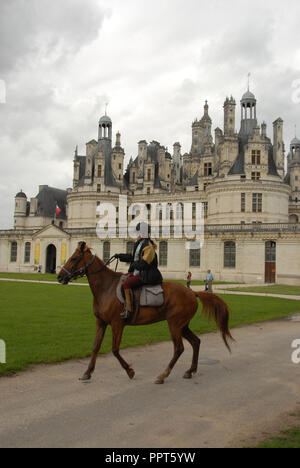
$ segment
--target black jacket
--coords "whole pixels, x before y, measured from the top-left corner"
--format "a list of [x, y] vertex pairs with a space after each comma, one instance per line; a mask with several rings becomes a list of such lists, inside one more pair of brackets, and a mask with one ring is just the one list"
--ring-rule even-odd
[[[162, 276], [158, 268], [158, 261], [156, 251], [156, 244], [150, 239], [141, 239], [143, 240], [135, 242], [133, 254], [119, 254], [118, 257], [122, 262], [130, 263], [129, 272], [133, 272], [136, 268], [139, 272], [140, 277], [144, 284], [161, 284], [163, 280]], [[141, 241], [142, 245], [139, 255], [139, 260], [134, 262], [135, 253]]]

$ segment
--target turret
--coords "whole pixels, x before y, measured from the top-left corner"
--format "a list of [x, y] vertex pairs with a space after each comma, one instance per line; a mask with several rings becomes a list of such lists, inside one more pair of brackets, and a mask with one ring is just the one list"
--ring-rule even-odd
[[274, 156], [274, 160], [277, 170], [278, 174], [283, 178], [284, 174], [284, 153], [283, 130], [283, 120], [279, 117], [273, 124], [273, 144], [274, 150], [273, 152]]
[[230, 136], [235, 134], [235, 113], [236, 103], [232, 95], [229, 99], [227, 96], [225, 103], [224, 104], [224, 135], [226, 136]]
[[257, 102], [254, 94], [250, 92], [248, 87], [248, 91], [242, 96], [241, 103], [241, 122], [240, 137], [246, 138], [253, 134], [254, 128], [258, 127], [257, 126], [257, 122], [256, 107]]
[[19, 228], [24, 227], [25, 223], [25, 219], [27, 214], [27, 197], [25, 193], [21, 190], [15, 197], [15, 210], [14, 214], [15, 222], [15, 228]]

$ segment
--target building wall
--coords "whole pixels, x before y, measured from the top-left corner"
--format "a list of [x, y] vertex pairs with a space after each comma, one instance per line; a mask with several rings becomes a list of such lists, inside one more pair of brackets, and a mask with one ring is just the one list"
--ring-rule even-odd
[[[211, 269], [216, 281], [241, 282], [256, 284], [263, 284], [265, 279], [265, 242], [270, 241], [276, 242], [276, 282], [280, 284], [291, 284], [300, 285], [300, 231], [293, 233], [279, 233], [275, 231], [268, 233], [225, 233], [206, 234], [204, 246], [201, 251], [200, 267], [190, 267], [190, 252], [186, 248], [185, 240], [173, 239], [168, 240], [168, 257], [167, 266], [159, 266], [165, 279], [185, 279], [187, 272], [192, 271], [193, 279], [204, 280], [207, 270]], [[33, 239], [26, 237], [17, 239], [11, 238], [0, 238], [0, 270], [4, 272], [22, 272], [26, 273], [36, 271], [36, 266], [34, 262], [36, 244], [40, 246], [39, 264], [45, 273], [46, 261], [46, 253], [48, 245], [53, 244], [57, 250], [57, 272], [62, 266], [61, 258], [63, 245], [66, 245], [66, 258], [70, 257], [75, 250], [79, 241], [85, 240], [99, 257], [103, 259], [103, 242], [94, 235], [78, 235], [71, 237], [61, 231], [60, 235], [53, 236], [53, 232], [41, 234]], [[236, 262], [235, 267], [224, 267], [224, 244], [227, 240], [236, 243]], [[133, 239], [115, 239], [110, 241], [110, 255], [126, 252], [126, 244]], [[13, 240], [18, 241], [18, 257], [16, 263], [10, 263], [10, 245]], [[31, 259], [30, 264], [24, 264], [24, 254], [25, 242], [31, 242]], [[119, 264], [118, 271], [126, 272], [129, 265]], [[157, 252], [159, 257], [160, 240], [157, 240], [158, 248]]]

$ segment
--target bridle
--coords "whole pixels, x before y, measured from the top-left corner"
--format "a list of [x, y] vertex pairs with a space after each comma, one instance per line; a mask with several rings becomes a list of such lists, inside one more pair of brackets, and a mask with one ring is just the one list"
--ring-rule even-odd
[[[101, 272], [102, 271], [115, 260], [115, 255], [110, 258], [100, 269], [94, 272], [88, 274], [88, 268], [95, 262], [96, 256], [97, 255], [93, 255], [89, 263], [77, 270], [76, 269], [77, 266], [84, 257], [85, 253], [83, 251], [76, 261], [71, 271], [70, 271], [65, 267], [63, 265], [62, 269], [66, 274], [67, 272], [68, 277], [67, 277], [69, 282], [75, 279], [90, 275], [96, 274]], [[118, 264], [117, 262], [116, 269], [117, 269]]]

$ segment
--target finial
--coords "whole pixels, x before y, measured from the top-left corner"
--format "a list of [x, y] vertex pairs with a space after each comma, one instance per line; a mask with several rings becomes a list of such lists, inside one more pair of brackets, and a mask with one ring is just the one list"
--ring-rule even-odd
[[105, 103], [105, 116], [107, 116], [107, 111], [108, 103]]
[[248, 76], [248, 92], [250, 89], [250, 78], [251, 74], [249, 71]]
[[295, 138], [297, 138], [297, 124], [295, 124]]

